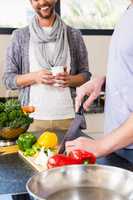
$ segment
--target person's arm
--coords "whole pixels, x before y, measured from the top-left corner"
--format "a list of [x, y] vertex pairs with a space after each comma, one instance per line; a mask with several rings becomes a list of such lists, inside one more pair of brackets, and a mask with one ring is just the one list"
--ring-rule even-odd
[[33, 84], [35, 84], [35, 82], [34, 73], [26, 73], [28, 74], [20, 75], [16, 75], [16, 85], [19, 87], [24, 87], [29, 86]]
[[[79, 107], [84, 96], [87, 95], [89, 96], [88, 100], [84, 103], [84, 109], [87, 110], [90, 105], [98, 96], [99, 95], [103, 85], [105, 81], [105, 77], [95, 78], [95, 79], [91, 78], [91, 72], [90, 74], [89, 70], [88, 53], [82, 36], [80, 32], [81, 31], [76, 31], [74, 35], [75, 35], [74, 38], [72, 33], [70, 37], [71, 38], [72, 38], [71, 44], [73, 44], [75, 50], [73, 54], [76, 61], [76, 65], [72, 66], [71, 72], [72, 78], [70, 82], [70, 86], [71, 85], [77, 86], [75, 87], [81, 86], [81, 87], [77, 88], [77, 97], [75, 102], [76, 104], [76, 112], [78, 111]], [[75, 73], [77, 76], [78, 74], [81, 79], [79, 80], [77, 79], [79, 82], [79, 86], [76, 81], [75, 81], [77, 77], [75, 76], [74, 78]], [[86, 84], [84, 84], [83, 88], [81, 85], [91, 79], [91, 81], [90, 81]], [[74, 83], [76, 82], [76, 84]]]
[[76, 75], [70, 75], [69, 79], [70, 77], [69, 86], [70, 87], [78, 87], [85, 83], [86, 81], [86, 80], [83, 74], [80, 74]]
[[125, 122], [118, 128], [112, 132], [112, 133], [105, 136], [104, 139], [105, 145], [107, 141], [107, 144], [108, 148], [106, 150], [107, 154], [108, 154], [115, 151], [123, 148], [129, 146], [127, 145], [133, 144], [133, 113], [132, 113], [129, 118], [128, 118], [126, 122]]
[[[80, 31], [77, 31], [75, 39], [75, 53], [76, 61], [77, 65], [75, 65], [76, 69], [76, 74], [78, 74], [82, 76], [83, 78], [84, 76], [84, 83], [88, 81], [89, 79], [90, 81], [91, 76], [92, 76], [89, 70], [88, 52], [84, 41], [82, 35]], [[70, 73], [73, 75], [76, 75], [72, 73]], [[80, 86], [79, 84], [78, 86]], [[83, 85], [83, 82], [82, 83]]]
[[93, 102], [100, 94], [102, 88], [102, 84], [103, 85], [105, 81], [105, 77], [104, 76], [102, 77], [92, 78], [91, 80], [81, 86], [77, 88], [76, 92], [77, 96], [76, 94], [75, 105], [76, 110], [77, 112], [81, 104], [83, 98], [84, 98], [87, 94], [88, 98], [84, 103], [83, 106], [86, 111]]
[[35, 72], [29, 73], [22, 75], [17, 75], [16, 78], [16, 83], [18, 87], [24, 87], [29, 86], [33, 84], [45, 84], [50, 85], [54, 84], [55, 80], [54, 82], [54, 77], [51, 72], [50, 72], [47, 70], [43, 70], [45, 69]]
[[3, 78], [3, 82], [5, 85], [7, 89], [20, 89], [18, 88], [29, 86], [36, 83], [48, 84], [50, 85], [54, 83], [54, 78], [51, 73], [47, 70], [44, 69], [37, 72], [22, 74], [22, 69], [20, 61], [21, 60], [21, 56], [20, 51], [21, 53], [20, 45], [21, 47], [20, 41], [20, 37], [19, 30], [15, 30], [17, 31], [14, 31], [9, 45], [7, 49], [5, 64], [5, 69]]
[[122, 125], [111, 133], [109, 134], [107, 134], [103, 137], [99, 139], [94, 140], [83, 137], [79, 137], [78, 139], [72, 141], [66, 142], [66, 151], [69, 152], [74, 149], [82, 149], [87, 150], [93, 152], [96, 156], [97, 157], [105, 156], [111, 153], [128, 146], [128, 145], [133, 144], [133, 114], [131, 114], [127, 121]]
[[71, 75], [66, 72], [62, 73], [59, 73], [59, 74], [55, 76], [56, 83], [58, 83], [60, 87], [75, 87], [75, 88], [85, 83], [85, 81], [86, 81], [84, 76], [82, 74], [72, 75]]
[[16, 75], [20, 73], [19, 65], [18, 65], [20, 58], [20, 53], [18, 52], [22, 52], [20, 50], [19, 39], [19, 35], [18, 30], [15, 30], [12, 35], [11, 38], [11, 40], [8, 47], [6, 52], [5, 65], [4, 73], [3, 78], [3, 82], [7, 89], [18, 89], [18, 87], [16, 83]]
[[59, 84], [60, 82], [60, 87], [73, 87], [75, 88], [80, 86], [89, 80], [90, 80], [91, 74], [89, 71], [88, 54], [86, 47], [81, 34], [80, 31], [72, 29], [69, 34], [69, 44], [71, 48], [69, 49], [74, 49], [73, 53], [70, 55], [73, 56], [72, 60], [76, 62], [71, 64], [73, 64], [71, 67], [70, 74], [65, 71], [65, 73], [60, 74], [56, 76], [56, 79]]

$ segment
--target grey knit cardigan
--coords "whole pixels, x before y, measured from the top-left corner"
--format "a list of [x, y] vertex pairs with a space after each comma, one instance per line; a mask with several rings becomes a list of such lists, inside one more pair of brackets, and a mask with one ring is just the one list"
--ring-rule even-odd
[[[26, 87], [18, 87], [16, 83], [16, 75], [20, 75], [22, 74], [29, 73], [29, 45], [30, 35], [29, 28], [27, 25], [26, 27], [19, 29], [18, 29], [13, 32], [11, 40], [9, 45], [7, 49], [5, 64], [5, 69], [3, 77], [3, 82], [5, 85], [7, 89], [18, 90], [19, 90], [19, 100], [21, 101], [21, 105], [28, 105], [29, 100], [30, 86]], [[74, 75], [81, 73], [82, 73], [85, 78], [86, 82], [90, 79], [91, 73], [89, 72], [88, 63], [88, 54], [82, 37], [80, 31], [77, 30], [68, 26], [67, 29], [68, 39], [70, 51], [71, 61], [71, 74]], [[75, 88], [71, 88], [71, 93], [73, 98], [74, 91]]]

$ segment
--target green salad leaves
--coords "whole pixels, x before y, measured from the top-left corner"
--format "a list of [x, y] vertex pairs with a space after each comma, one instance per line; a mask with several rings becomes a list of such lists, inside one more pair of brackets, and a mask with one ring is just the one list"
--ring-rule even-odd
[[21, 105], [19, 101], [16, 99], [11, 99], [9, 100], [8, 100], [4, 103], [0, 103], [0, 129], [5, 127], [16, 128], [20, 127], [24, 128], [29, 126], [33, 121], [33, 120], [26, 112], [25, 114], [21, 108]]

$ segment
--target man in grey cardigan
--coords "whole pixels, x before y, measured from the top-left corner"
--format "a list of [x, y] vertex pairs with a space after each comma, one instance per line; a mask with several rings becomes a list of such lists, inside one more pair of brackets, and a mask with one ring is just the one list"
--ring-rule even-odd
[[[12, 90], [19, 89], [19, 99], [22, 105], [31, 105], [35, 106], [35, 112], [30, 115], [34, 118], [34, 122], [31, 128], [32, 130], [36, 130], [52, 128], [52, 129], [56, 128], [67, 129], [74, 117], [74, 111], [72, 98], [73, 98], [74, 89], [89, 80], [91, 75], [88, 70], [88, 58], [86, 48], [81, 35], [79, 31], [67, 26], [61, 19], [55, 11], [56, 0], [30, 0], [32, 6], [36, 13], [29, 26], [14, 31], [12, 37], [10, 44], [7, 50], [6, 61], [6, 67], [3, 79], [7, 88]], [[52, 73], [52, 68], [58, 66], [64, 66], [64, 72], [54, 75]]]

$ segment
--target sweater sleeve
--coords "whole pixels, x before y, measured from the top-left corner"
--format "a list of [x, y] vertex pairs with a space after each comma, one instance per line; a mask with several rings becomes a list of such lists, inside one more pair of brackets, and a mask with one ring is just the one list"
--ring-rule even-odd
[[76, 48], [77, 52], [76, 56], [77, 54], [78, 73], [84, 74], [82, 75], [84, 76], [86, 81], [90, 80], [91, 74], [89, 71], [89, 67], [88, 54], [83, 38], [80, 31], [77, 31], [77, 40], [76, 44], [77, 46]]
[[20, 70], [20, 59], [21, 55], [20, 54], [21, 52], [19, 42], [19, 31], [17, 30], [15, 30], [12, 35], [11, 38], [11, 40], [6, 52], [5, 65], [5, 69], [3, 77], [3, 82], [7, 89], [11, 89], [13, 90], [18, 89], [18, 87], [16, 83], [16, 75], [20, 74], [21, 73]]

